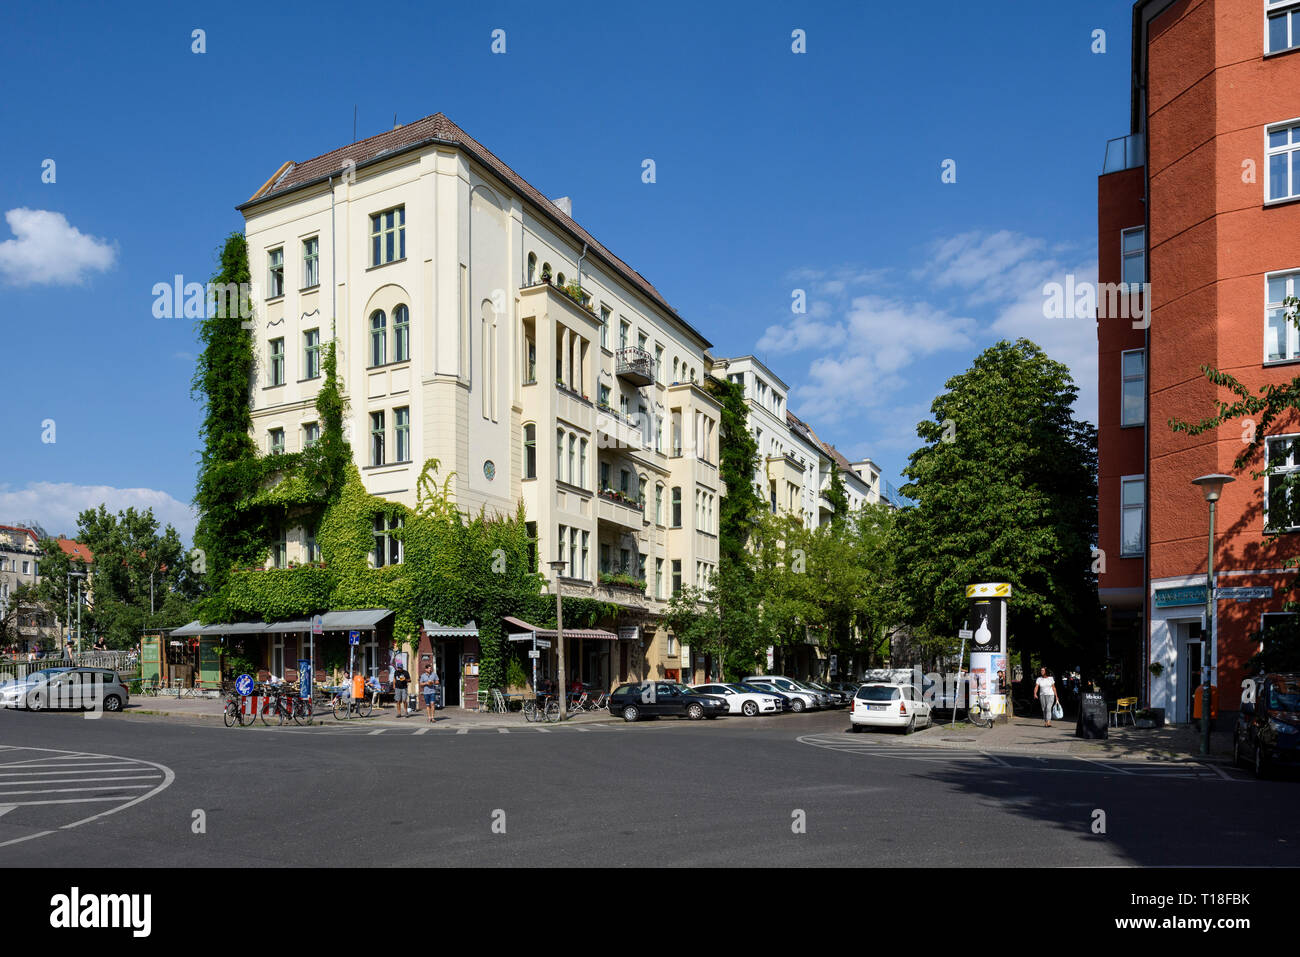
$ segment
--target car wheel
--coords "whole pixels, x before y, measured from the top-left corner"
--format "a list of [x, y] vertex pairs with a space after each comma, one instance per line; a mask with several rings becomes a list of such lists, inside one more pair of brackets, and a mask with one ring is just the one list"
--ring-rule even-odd
[[622, 714], [625, 721], [629, 722], [633, 722], [637, 720], [639, 716], [638, 710], [634, 705], [629, 705], [624, 707]]
[[903, 735], [911, 735], [916, 729], [916, 717], [914, 715], [910, 717], [909, 721], [902, 730]]
[[697, 703], [693, 703], [687, 706], [686, 713], [691, 720], [700, 720], [703, 716], [703, 709], [701, 705]]
[[1254, 750], [1254, 757], [1253, 768], [1255, 777], [1262, 779], [1269, 777], [1270, 766], [1264, 755], [1264, 751], [1257, 740]]
[[802, 699], [793, 699], [791, 706], [791, 711], [795, 713], [799, 713], [803, 712], [805, 708], [805, 704]]
[[1243, 764], [1240, 738], [1238, 734], [1234, 733], [1233, 740], [1233, 767], [1241, 767]]
[[860, 733], [864, 730], [864, 726], [860, 724], [855, 723], [851, 723], [850, 728], [851, 732], [856, 733]]
[[115, 695], [108, 695], [104, 701], [104, 710], [110, 712], [117, 712], [122, 710], [122, 702], [121, 698]]
[[745, 716], [754, 717], [758, 715], [759, 711], [758, 705], [752, 701], [747, 701], [742, 704], [742, 712]]

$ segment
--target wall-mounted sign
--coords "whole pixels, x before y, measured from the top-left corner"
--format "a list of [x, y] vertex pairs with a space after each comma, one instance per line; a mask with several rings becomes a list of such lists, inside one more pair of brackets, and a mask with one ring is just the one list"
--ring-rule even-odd
[[621, 626], [618, 630], [618, 634], [619, 640], [625, 640], [634, 641], [639, 639], [639, 626]]
[[1174, 588], [1156, 589], [1154, 596], [1155, 607], [1171, 607], [1202, 604], [1206, 603], [1206, 590], [1204, 585]]

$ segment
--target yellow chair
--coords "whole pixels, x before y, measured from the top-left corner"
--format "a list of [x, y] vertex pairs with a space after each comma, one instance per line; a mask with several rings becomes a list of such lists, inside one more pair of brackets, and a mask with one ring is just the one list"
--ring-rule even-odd
[[1130, 717], [1131, 723], [1135, 725], [1135, 713], [1138, 697], [1119, 698], [1116, 704], [1116, 708], [1109, 712], [1110, 717], [1113, 721], [1115, 727], [1119, 727], [1122, 716], [1126, 715]]

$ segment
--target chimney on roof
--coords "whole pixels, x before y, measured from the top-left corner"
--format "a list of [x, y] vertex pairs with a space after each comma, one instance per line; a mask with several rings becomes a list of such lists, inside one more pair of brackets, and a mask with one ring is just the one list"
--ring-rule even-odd
[[553, 204], [561, 210], [567, 217], [572, 218], [572, 201], [570, 197], [566, 196], [552, 200]]

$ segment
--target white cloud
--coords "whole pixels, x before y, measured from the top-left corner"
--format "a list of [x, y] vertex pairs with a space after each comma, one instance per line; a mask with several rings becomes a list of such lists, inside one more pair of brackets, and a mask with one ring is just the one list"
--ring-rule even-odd
[[16, 285], [51, 285], [80, 284], [88, 271], [104, 271], [112, 267], [116, 258], [116, 247], [104, 240], [84, 234], [69, 224], [64, 214], [45, 210], [34, 210], [23, 207], [8, 210], [4, 216], [15, 238], [0, 242], [0, 273], [7, 282]]
[[139, 512], [151, 507], [160, 529], [171, 523], [185, 542], [191, 541], [197, 516], [193, 508], [163, 491], [144, 488], [116, 488], [111, 486], [64, 483], [33, 482], [20, 489], [0, 483], [0, 523], [8, 524], [24, 521], [36, 521], [52, 536], [76, 537], [77, 515], [83, 510], [96, 508], [102, 503], [113, 514], [132, 506]]

